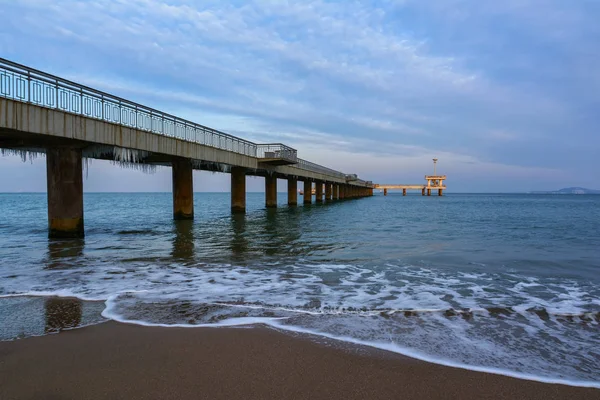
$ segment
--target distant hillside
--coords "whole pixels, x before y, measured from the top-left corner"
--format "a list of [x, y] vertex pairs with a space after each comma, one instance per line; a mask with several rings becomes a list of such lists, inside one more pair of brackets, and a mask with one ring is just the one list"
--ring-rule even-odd
[[600, 194], [600, 190], [596, 190], [579, 187], [571, 187], [553, 191], [536, 191], [528, 192], [531, 194]]

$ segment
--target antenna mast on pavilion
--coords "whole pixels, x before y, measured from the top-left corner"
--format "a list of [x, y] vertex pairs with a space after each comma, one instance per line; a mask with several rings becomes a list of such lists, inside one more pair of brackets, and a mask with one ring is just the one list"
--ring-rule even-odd
[[433, 158], [434, 168], [434, 174], [432, 175], [436, 176], [437, 175], [436, 172], [436, 166], [438, 159], [439, 158]]

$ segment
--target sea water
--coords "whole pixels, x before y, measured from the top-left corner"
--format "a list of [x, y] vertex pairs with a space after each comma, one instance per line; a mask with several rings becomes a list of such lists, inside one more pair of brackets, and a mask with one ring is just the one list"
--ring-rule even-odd
[[381, 348], [437, 363], [543, 381], [600, 387], [600, 196], [450, 194], [443, 197], [402, 196], [397, 194], [290, 208], [285, 205], [285, 194], [280, 194], [280, 208], [273, 210], [264, 209], [264, 193], [249, 193], [247, 215], [231, 215], [229, 193], [195, 193], [195, 221], [173, 221], [171, 193], [85, 193], [85, 238], [80, 240], [48, 240], [46, 194], [0, 194], [0, 340], [12, 340], [100, 322], [110, 319], [143, 325], [196, 327], [265, 324], [281, 329], [315, 334]]

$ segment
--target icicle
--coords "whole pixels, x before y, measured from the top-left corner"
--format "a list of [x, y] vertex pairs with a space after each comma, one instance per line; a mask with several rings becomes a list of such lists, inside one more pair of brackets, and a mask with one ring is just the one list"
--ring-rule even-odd
[[89, 166], [92, 162], [92, 159], [90, 158], [85, 157], [82, 159], [83, 169], [85, 173], [85, 178], [88, 179], [89, 173]]

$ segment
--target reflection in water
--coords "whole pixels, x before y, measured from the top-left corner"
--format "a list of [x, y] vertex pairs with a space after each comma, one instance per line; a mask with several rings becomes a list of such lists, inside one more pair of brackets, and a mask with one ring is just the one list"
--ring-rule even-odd
[[173, 239], [173, 245], [171, 254], [173, 258], [182, 259], [192, 259], [194, 256], [195, 243], [194, 245], [194, 220], [174, 220], [174, 227], [175, 235]]
[[83, 251], [85, 243], [84, 239], [81, 238], [77, 239], [70, 239], [64, 240], [48, 239], [48, 252], [47, 263], [44, 269], [65, 269], [72, 268], [77, 259], [83, 256]]
[[298, 241], [301, 236], [298, 217], [301, 212], [296, 208], [285, 208], [280, 210], [270, 209], [266, 209], [263, 221], [263, 235], [264, 239], [262, 244], [265, 254], [271, 256], [283, 253], [288, 254], [293, 250], [294, 244]]
[[231, 254], [233, 259], [237, 261], [242, 261], [244, 257], [248, 250], [249, 244], [247, 237], [246, 228], [246, 214], [231, 214], [231, 225], [232, 233], [230, 245]]
[[76, 327], [80, 325], [82, 318], [82, 301], [74, 298], [60, 298], [53, 297], [45, 299], [45, 333], [49, 333], [58, 332], [64, 329]]

